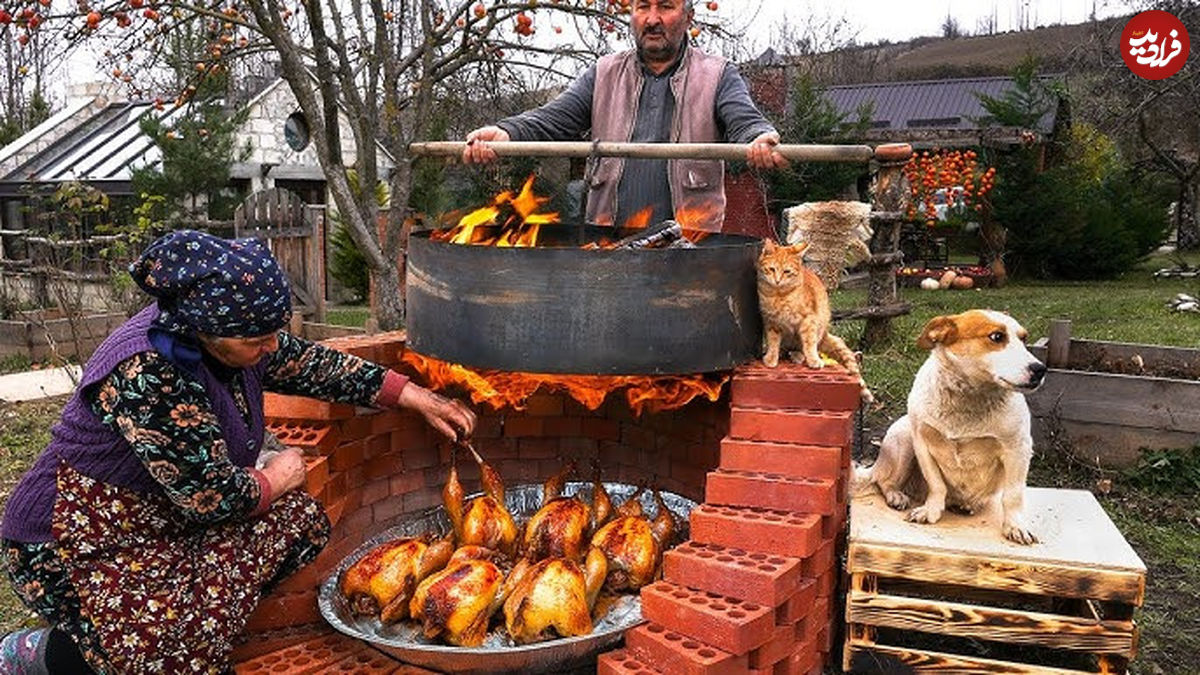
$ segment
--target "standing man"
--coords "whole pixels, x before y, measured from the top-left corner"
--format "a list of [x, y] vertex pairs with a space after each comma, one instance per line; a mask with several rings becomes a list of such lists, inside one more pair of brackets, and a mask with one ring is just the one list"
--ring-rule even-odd
[[[631, 23], [636, 49], [604, 56], [558, 97], [546, 105], [471, 132], [463, 156], [464, 163], [491, 162], [497, 157], [489, 142], [553, 140], [578, 140], [590, 129], [593, 141], [653, 143], [677, 142], [706, 143], [722, 141], [751, 144], [745, 161], [759, 169], [784, 167], [788, 161], [772, 147], [780, 142], [778, 133], [755, 106], [735, 66], [723, 58], [702, 52], [686, 43], [694, 17], [693, 0], [633, 0]], [[587, 222], [605, 225], [621, 225], [645, 209], [651, 209], [651, 224], [688, 212], [687, 226], [717, 232], [724, 221], [724, 166], [722, 161], [601, 158], [590, 168], [586, 213]]]

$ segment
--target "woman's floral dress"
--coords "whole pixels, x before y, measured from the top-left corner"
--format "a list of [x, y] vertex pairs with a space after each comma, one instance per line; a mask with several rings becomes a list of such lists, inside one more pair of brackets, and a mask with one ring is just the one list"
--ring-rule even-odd
[[[220, 673], [226, 671], [232, 645], [261, 596], [280, 580], [312, 560], [328, 540], [330, 525], [321, 505], [301, 491], [293, 491], [262, 509], [260, 484], [249, 472], [230, 463], [222, 434], [203, 386], [155, 352], [142, 352], [125, 360], [89, 393], [91, 411], [127, 439], [134, 453], [164, 490], [162, 494], [146, 495], [97, 481], [62, 464], [58, 476], [58, 495], [51, 524], [56, 541], [45, 543], [4, 542], [5, 567], [23, 601], [47, 621], [72, 635], [84, 656], [97, 672], [142, 673]], [[383, 384], [385, 369], [360, 359], [281, 333], [279, 350], [270, 355], [263, 385], [265, 390], [370, 406]], [[227, 383], [244, 418], [250, 416], [239, 371], [233, 371]]]

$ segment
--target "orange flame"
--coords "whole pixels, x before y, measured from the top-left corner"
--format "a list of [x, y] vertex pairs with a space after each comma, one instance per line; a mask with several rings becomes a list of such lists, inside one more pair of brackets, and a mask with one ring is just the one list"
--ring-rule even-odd
[[[430, 238], [436, 241], [445, 241], [455, 244], [465, 244], [504, 247], [535, 247], [541, 225], [559, 223], [559, 213], [543, 213], [539, 210], [549, 202], [550, 198], [536, 196], [533, 191], [534, 176], [530, 175], [517, 195], [508, 189], [497, 195], [489, 205], [468, 213], [461, 218], [456, 226], [447, 230], [435, 231]], [[490, 230], [482, 227], [501, 225], [499, 233], [490, 234]]]
[[622, 390], [631, 409], [637, 415], [677, 409], [702, 396], [715, 403], [729, 378], [728, 374], [709, 374], [678, 376], [626, 376], [541, 374], [472, 369], [438, 360], [406, 349], [401, 360], [418, 373], [428, 388], [438, 391], [455, 388], [465, 390], [475, 404], [485, 403], [494, 410], [508, 409], [523, 410], [534, 392], [564, 392], [590, 410], [598, 410], [610, 393]]
[[629, 217], [624, 224], [624, 229], [644, 229], [649, 226], [653, 211], [653, 207], [647, 207]]

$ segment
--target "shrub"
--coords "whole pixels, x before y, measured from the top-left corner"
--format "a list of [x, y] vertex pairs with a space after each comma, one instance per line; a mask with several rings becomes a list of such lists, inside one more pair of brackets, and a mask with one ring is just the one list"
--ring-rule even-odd
[[1076, 131], [1060, 165], [1040, 173], [1036, 169], [1036, 158], [1032, 149], [1021, 149], [1000, 158], [999, 177], [993, 203], [995, 220], [1008, 231], [1006, 259], [1010, 273], [1017, 276], [1082, 280], [1112, 278], [1124, 273], [1160, 245], [1169, 224], [1165, 216], [1168, 199], [1161, 184], [1127, 166], [1116, 154], [1109, 139], [1084, 126]]

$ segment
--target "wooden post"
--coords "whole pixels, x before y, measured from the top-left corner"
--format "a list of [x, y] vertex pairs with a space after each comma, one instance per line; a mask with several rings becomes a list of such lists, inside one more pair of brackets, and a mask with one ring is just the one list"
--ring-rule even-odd
[[1066, 368], [1069, 363], [1070, 335], [1071, 331], [1071, 320], [1050, 320], [1047, 350], [1047, 366], [1054, 368]]
[[[894, 254], [899, 250], [900, 231], [906, 208], [907, 198], [902, 169], [913, 153], [909, 144], [888, 144], [877, 147], [874, 156], [879, 165], [873, 188], [871, 223], [874, 232], [870, 247], [873, 256], [868, 263], [869, 271], [868, 304], [869, 308], [882, 308], [897, 305], [899, 301], [896, 276], [900, 258]], [[860, 344], [861, 349], [867, 349], [888, 339], [891, 333], [891, 316], [869, 316]]]

